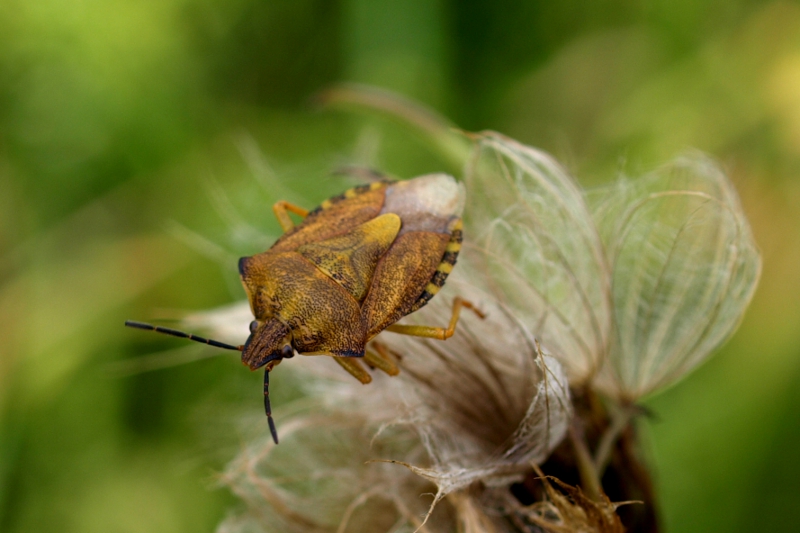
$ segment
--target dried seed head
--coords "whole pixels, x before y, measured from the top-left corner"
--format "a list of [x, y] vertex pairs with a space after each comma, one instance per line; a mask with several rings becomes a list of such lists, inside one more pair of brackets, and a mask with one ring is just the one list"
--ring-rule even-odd
[[[486, 318], [464, 310], [455, 335], [444, 342], [382, 332], [374, 341], [398, 357], [399, 377], [375, 374], [373, 385], [363, 388], [328, 358], [300, 358], [291, 366], [308, 390], [311, 406], [282, 421], [285, 443], [278, 447], [262, 443], [247, 450], [230, 466], [224, 478], [250, 507], [250, 514], [227, 521], [221, 531], [374, 531], [405, 530], [451, 531], [456, 523], [464, 531], [507, 531], [490, 517], [510, 510], [497, 502], [520, 473], [545, 460], [564, 435], [572, 415], [568, 384], [594, 387], [622, 403], [635, 400], [681, 378], [733, 332], [755, 288], [761, 262], [733, 187], [715, 166], [703, 158], [684, 158], [644, 179], [592, 192], [588, 200], [566, 172], [549, 156], [490, 131], [479, 136], [466, 176], [468, 203], [464, 217], [465, 247], [447, 285], [430, 304], [405, 319], [406, 324], [445, 325], [456, 295], [473, 302]], [[550, 501], [529, 509], [529, 522], [547, 530], [616, 531], [619, 522], [609, 501], [593, 506], [580, 493], [561, 486], [568, 496], [550, 494]], [[399, 184], [395, 200], [413, 210], [430, 196], [426, 209], [440, 212], [442, 221], [460, 213], [464, 192], [449, 176], [435, 175], [417, 183], [425, 186], [406, 195]], [[213, 330], [216, 337], [237, 343], [251, 318], [246, 304], [214, 313], [191, 315], [186, 322], [195, 327]], [[418, 498], [425, 491], [436, 492], [432, 502]]]
[[476, 149], [467, 173], [468, 205], [465, 216], [465, 234], [470, 245], [463, 252], [478, 270], [470, 277], [501, 300], [536, 334], [565, 368], [573, 386], [590, 384], [622, 402], [630, 402], [669, 385], [685, 375], [732, 334], [752, 297], [760, 271], [760, 257], [732, 184], [714, 164], [702, 156], [683, 157], [651, 175], [590, 193], [591, 213], [583, 194], [564, 170], [546, 154], [489, 131], [477, 137]]

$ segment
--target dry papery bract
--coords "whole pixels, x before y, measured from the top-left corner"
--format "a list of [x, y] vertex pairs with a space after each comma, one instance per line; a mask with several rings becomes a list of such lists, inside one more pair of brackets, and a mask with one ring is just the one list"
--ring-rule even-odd
[[607, 265], [598, 233], [580, 188], [562, 167], [549, 155], [492, 132], [479, 134], [466, 170], [467, 206], [465, 213], [465, 241], [471, 268], [475, 269], [470, 278], [506, 304], [564, 366], [572, 384], [585, 384], [596, 372], [605, 356], [611, 324], [611, 306]]
[[615, 331], [606, 364], [595, 385], [599, 390], [624, 401], [632, 401], [673, 384], [705, 359], [735, 331], [756, 288], [761, 268], [761, 259], [734, 187], [722, 171], [703, 154], [691, 154], [677, 159], [649, 175], [636, 180], [622, 180], [612, 186], [592, 191], [589, 196], [610, 265]]
[[573, 387], [588, 385], [623, 403], [633, 402], [680, 379], [724, 342], [736, 328], [755, 290], [760, 270], [760, 256], [731, 182], [715, 164], [700, 154], [685, 155], [642, 179], [623, 180], [585, 195], [566, 171], [549, 155], [490, 131], [477, 135], [475, 150], [466, 171], [468, 205], [465, 214], [466, 253], [477, 270], [470, 278], [506, 304], [564, 366]]
[[[326, 357], [303, 357], [287, 362], [302, 374], [315, 407], [283, 419], [277, 409], [282, 435], [282, 443], [275, 447], [264, 441], [242, 453], [227, 470], [224, 478], [250, 507], [249, 517], [268, 531], [336, 531], [345, 522], [350, 525], [340, 531], [411, 531], [425, 524], [421, 531], [452, 531], [456, 521], [470, 526], [464, 531], [491, 531], [505, 523], [498, 509], [484, 509], [479, 492], [508, 485], [530, 470], [530, 464], [543, 461], [564, 436], [572, 412], [565, 377], [558, 362], [540, 351], [532, 335], [502, 306], [455, 275], [444, 292], [412, 317], [414, 323], [437, 324], [447, 321], [455, 293], [472, 301], [486, 317], [465, 311], [455, 336], [445, 342], [384, 333], [376, 339], [399, 357], [400, 375], [392, 378], [375, 373], [372, 385], [362, 387]], [[239, 517], [226, 522], [226, 529], [243, 520]]]

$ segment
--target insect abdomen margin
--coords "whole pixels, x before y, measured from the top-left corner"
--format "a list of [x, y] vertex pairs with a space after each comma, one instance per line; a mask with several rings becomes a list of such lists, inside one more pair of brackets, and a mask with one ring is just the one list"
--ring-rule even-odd
[[336, 196], [334, 196], [324, 201], [314, 209], [309, 212], [308, 216], [314, 215], [344, 200], [352, 198], [366, 192], [388, 186], [395, 182], [395, 180], [382, 180], [357, 186], [350, 189]]
[[456, 263], [458, 255], [460, 251], [463, 238], [462, 222], [459, 218], [453, 225], [452, 232], [441, 261], [433, 276], [417, 300], [413, 305], [410, 312], [413, 312], [425, 306], [438, 292], [445, 283], [446, 279]]

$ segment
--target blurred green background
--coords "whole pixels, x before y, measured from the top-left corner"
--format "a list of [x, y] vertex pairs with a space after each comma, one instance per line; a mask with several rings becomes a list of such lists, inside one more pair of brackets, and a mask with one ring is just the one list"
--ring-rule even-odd
[[[690, 146], [705, 150], [721, 162], [737, 185], [765, 260], [761, 285], [738, 333], [714, 358], [681, 383], [647, 402], [657, 416], [646, 423], [645, 438], [668, 531], [795, 531], [800, 519], [800, 275], [800, 6], [796, 3], [735, 0], [567, 1], [178, 0], [0, 1], [0, 531], [210, 532], [236, 502], [214, 477], [250, 432], [264, 432], [259, 403], [260, 374], [249, 374], [233, 357], [164, 337], [123, 329], [124, 318], [148, 319], [241, 300], [235, 258], [264, 250], [279, 231], [269, 206], [280, 198], [312, 206], [347, 185], [330, 171], [344, 164], [368, 165], [404, 177], [440, 170], [458, 171], [422, 138], [398, 122], [367, 113], [313, 107], [312, 95], [336, 82], [355, 81], [391, 89], [429, 105], [466, 130], [494, 129], [553, 153], [587, 185], [648, 170]], [[273, 388], [278, 406], [293, 393], [288, 381]]]

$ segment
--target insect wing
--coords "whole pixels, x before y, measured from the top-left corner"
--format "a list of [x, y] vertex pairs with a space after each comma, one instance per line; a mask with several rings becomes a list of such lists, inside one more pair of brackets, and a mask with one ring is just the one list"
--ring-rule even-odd
[[297, 251], [324, 273], [347, 290], [357, 302], [363, 301], [372, 279], [378, 261], [392, 245], [400, 229], [401, 221], [397, 214], [387, 213], [361, 224], [346, 234], [323, 241], [311, 243], [299, 247]]
[[[437, 278], [437, 270], [443, 261], [455, 231], [459, 231], [456, 247], [460, 247], [460, 217], [464, 204], [464, 188], [453, 177], [443, 174], [432, 174], [392, 184], [387, 188], [383, 212], [390, 212], [400, 217], [402, 224], [400, 234], [377, 266], [371, 287], [363, 306], [363, 312], [368, 330], [369, 339], [407, 314], [424, 305], [438, 290], [455, 262], [455, 248], [452, 261], [446, 264], [447, 272], [441, 272]], [[426, 299], [421, 302], [421, 297], [430, 289]]]
[[365, 318], [368, 330], [367, 337], [372, 337], [410, 312], [432, 278], [441, 260], [449, 239], [449, 235], [430, 232], [409, 232], [400, 236], [379, 263], [373, 278], [373, 282], [362, 309], [362, 313]]

